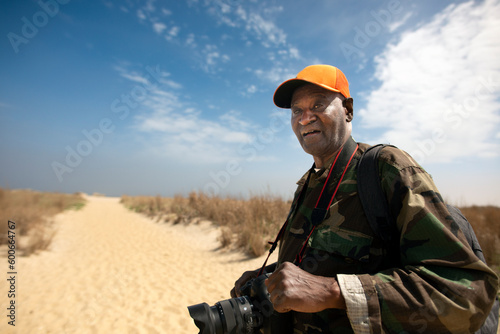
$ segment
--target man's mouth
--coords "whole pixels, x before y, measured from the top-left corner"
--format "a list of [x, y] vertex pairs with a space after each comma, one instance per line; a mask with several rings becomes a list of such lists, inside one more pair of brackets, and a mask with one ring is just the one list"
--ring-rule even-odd
[[320, 133], [320, 131], [318, 130], [309, 130], [311, 131], [304, 132], [303, 131], [302, 136], [305, 137], [318, 133]]

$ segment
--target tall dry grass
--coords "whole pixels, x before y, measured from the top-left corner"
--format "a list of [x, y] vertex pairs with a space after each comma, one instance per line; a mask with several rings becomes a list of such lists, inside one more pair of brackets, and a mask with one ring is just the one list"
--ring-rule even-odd
[[46, 249], [49, 245], [52, 239], [54, 232], [51, 226], [50, 218], [56, 214], [70, 208], [78, 209], [82, 207], [85, 201], [81, 195], [77, 194], [46, 193], [29, 190], [12, 190], [0, 188], [0, 245], [8, 244], [7, 232], [8, 228], [7, 224], [8, 220], [15, 222], [16, 244], [16, 248], [24, 255], [28, 255], [38, 250]]
[[[173, 198], [153, 197], [138, 197], [122, 196], [122, 203], [133, 210], [161, 220], [170, 220], [177, 224], [182, 221], [188, 222], [197, 218], [207, 219], [222, 227], [220, 240], [222, 247], [235, 246], [252, 255], [258, 256], [264, 253], [267, 247], [267, 241], [274, 239], [289, 210], [290, 203], [279, 198], [266, 195], [254, 196], [247, 200], [235, 198], [223, 198], [216, 196], [208, 196], [201, 193], [191, 192], [187, 198], [178, 195]], [[496, 272], [500, 273], [500, 230], [499, 226], [500, 218], [500, 207], [488, 206], [471, 206], [459, 208], [472, 224], [483, 250], [487, 262]]]
[[496, 272], [500, 274], [500, 207], [490, 206], [469, 206], [460, 208], [461, 212], [465, 215], [471, 224], [476, 234], [483, 251], [486, 261]]
[[169, 220], [175, 223], [192, 221], [198, 219], [206, 219], [221, 227], [222, 232], [219, 239], [223, 247], [233, 246], [244, 251], [253, 256], [261, 256], [268, 248], [267, 241], [274, 239], [289, 210], [290, 203], [278, 197], [267, 195], [253, 196], [246, 200], [237, 198], [213, 196], [208, 196], [202, 193], [193, 192], [186, 198], [177, 195], [173, 198], [151, 197], [138, 197], [122, 196], [121, 201], [125, 206], [133, 210], [161, 220]]

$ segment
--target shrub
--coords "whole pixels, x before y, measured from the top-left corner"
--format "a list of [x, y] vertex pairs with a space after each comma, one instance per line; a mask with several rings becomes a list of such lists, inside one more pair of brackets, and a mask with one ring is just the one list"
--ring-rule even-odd
[[[224, 198], [217, 196], [209, 196], [203, 193], [193, 192], [186, 198], [178, 195], [171, 199], [157, 197], [153, 203], [152, 197], [138, 197], [122, 196], [121, 202], [130, 209], [149, 215], [152, 211], [157, 215], [165, 216], [173, 213], [176, 217], [173, 221], [177, 223], [181, 221], [188, 222], [196, 218], [206, 219], [221, 227], [221, 236], [219, 237], [222, 247], [234, 246], [254, 256], [261, 256], [266, 250], [268, 240], [274, 239], [287, 214], [290, 203], [280, 198], [267, 195], [253, 196], [247, 200], [233, 197]], [[158, 203], [161, 203], [161, 210], [157, 211]]]
[[50, 227], [50, 218], [56, 214], [67, 209], [78, 209], [84, 206], [85, 201], [81, 194], [46, 193], [29, 190], [12, 190], [0, 188], [0, 218], [2, 222], [0, 226], [0, 244], [8, 244], [7, 231], [7, 220], [14, 221], [16, 224], [15, 232], [17, 237], [25, 237], [29, 236], [29, 242], [23, 242], [16, 244], [17, 249], [21, 251], [23, 255], [28, 255], [36, 251], [45, 249], [49, 246], [54, 234]]
[[[209, 220], [215, 224], [222, 227], [219, 239], [223, 247], [235, 246], [251, 255], [260, 256], [265, 252], [268, 246], [266, 242], [274, 239], [285, 219], [291, 203], [280, 198], [268, 195], [252, 196], [248, 200], [232, 197], [222, 198], [218, 196], [209, 196], [203, 193], [193, 192], [186, 198], [178, 195], [173, 198], [149, 197], [133, 197], [123, 196], [122, 201], [126, 206], [136, 211], [151, 215], [162, 215], [175, 214], [175, 222], [188, 222], [197, 217]], [[471, 223], [476, 233], [483, 250], [486, 259], [489, 265], [498, 272], [500, 272], [500, 230], [496, 222], [500, 221], [500, 207], [488, 206], [461, 207], [461, 210]]]
[[500, 272], [500, 229], [498, 223], [500, 220], [500, 207], [490, 206], [469, 206], [469, 207], [460, 207], [461, 212], [465, 215], [471, 224], [475, 232], [484, 254], [486, 260], [489, 266], [496, 270], [498, 272]]

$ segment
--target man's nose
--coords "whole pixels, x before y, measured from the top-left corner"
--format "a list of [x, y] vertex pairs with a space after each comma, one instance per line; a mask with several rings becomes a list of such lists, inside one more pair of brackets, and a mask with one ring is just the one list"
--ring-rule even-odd
[[316, 116], [313, 111], [309, 110], [311, 109], [307, 109], [303, 111], [301, 117], [298, 123], [304, 126], [309, 124], [315, 121], [316, 120]]

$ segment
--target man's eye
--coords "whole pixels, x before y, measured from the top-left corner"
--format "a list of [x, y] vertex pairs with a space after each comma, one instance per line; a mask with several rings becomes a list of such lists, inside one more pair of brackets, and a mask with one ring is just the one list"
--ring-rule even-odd
[[292, 109], [292, 114], [294, 114], [295, 115], [300, 113], [302, 111], [299, 109]]
[[322, 105], [321, 104], [317, 104], [313, 106], [313, 110], [317, 110], [321, 109]]

